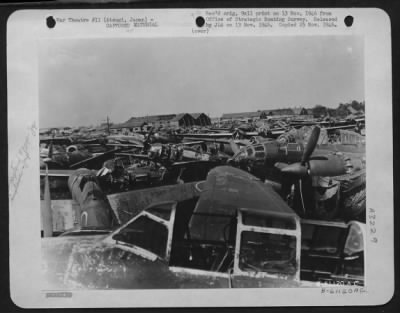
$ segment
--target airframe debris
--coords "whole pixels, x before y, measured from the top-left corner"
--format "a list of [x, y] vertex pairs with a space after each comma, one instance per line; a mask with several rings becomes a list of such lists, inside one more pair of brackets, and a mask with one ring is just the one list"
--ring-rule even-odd
[[[359, 102], [357, 111], [351, 105], [334, 110], [318, 107], [313, 110], [301, 108], [225, 114], [216, 121], [203, 113], [185, 113], [131, 118], [127, 122], [99, 128], [69, 128], [42, 130], [40, 139], [42, 215], [44, 266], [49, 288], [172, 288], [314, 286], [317, 282], [347, 281], [359, 285], [364, 284], [365, 190], [365, 119]], [[72, 203], [61, 210], [54, 205], [55, 201]]]

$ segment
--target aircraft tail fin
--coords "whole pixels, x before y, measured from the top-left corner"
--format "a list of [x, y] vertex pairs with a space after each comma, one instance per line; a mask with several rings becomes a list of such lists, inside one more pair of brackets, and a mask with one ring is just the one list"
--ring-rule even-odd
[[46, 175], [44, 179], [45, 180], [44, 189], [44, 204], [42, 212], [43, 235], [45, 237], [51, 237], [53, 232], [53, 221], [52, 214], [51, 201], [50, 190], [47, 164], [46, 166]]

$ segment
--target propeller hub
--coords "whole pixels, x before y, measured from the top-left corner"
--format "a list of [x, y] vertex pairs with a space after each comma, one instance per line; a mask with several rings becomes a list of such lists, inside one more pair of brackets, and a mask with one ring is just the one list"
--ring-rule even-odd
[[308, 169], [306, 166], [299, 163], [293, 163], [281, 169], [281, 172], [287, 174], [294, 175], [302, 177], [306, 176], [308, 173]]

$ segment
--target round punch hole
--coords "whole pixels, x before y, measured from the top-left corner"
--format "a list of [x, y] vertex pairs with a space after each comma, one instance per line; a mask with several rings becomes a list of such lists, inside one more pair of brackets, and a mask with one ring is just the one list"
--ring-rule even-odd
[[354, 18], [350, 15], [349, 15], [345, 17], [344, 22], [347, 27], [351, 27], [354, 21]]
[[48, 28], [50, 28], [50, 29], [55, 27], [56, 23], [55, 18], [54, 20], [53, 16], [48, 16], [46, 19], [46, 23]]
[[201, 16], [198, 16], [196, 19], [196, 25], [199, 27], [203, 27], [205, 23], [205, 19]]

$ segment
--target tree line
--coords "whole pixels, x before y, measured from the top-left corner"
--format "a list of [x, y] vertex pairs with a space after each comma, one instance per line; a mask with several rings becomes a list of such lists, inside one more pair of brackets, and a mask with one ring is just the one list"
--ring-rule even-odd
[[329, 108], [322, 105], [317, 105], [313, 108], [311, 109], [314, 116], [315, 117], [322, 117], [326, 116], [337, 117], [345, 117], [351, 114], [353, 114], [353, 112], [365, 112], [365, 102], [363, 101], [358, 102], [360, 101], [353, 100], [353, 101], [346, 103], [340, 103], [337, 108]]

